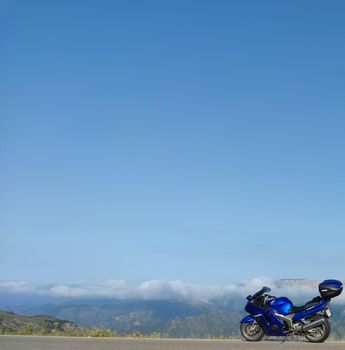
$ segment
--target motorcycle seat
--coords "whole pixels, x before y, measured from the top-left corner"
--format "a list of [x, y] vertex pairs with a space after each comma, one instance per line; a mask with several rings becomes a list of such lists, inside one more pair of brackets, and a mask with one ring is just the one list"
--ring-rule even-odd
[[297, 313], [303, 311], [304, 311], [309, 308], [317, 304], [322, 298], [318, 296], [309, 301], [305, 304], [301, 306], [292, 306], [291, 311], [291, 313]]

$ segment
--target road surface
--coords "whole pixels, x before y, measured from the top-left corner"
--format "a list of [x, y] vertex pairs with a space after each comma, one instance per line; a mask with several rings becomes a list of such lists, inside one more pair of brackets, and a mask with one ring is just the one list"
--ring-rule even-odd
[[295, 342], [289, 341], [282, 343], [280, 340], [276, 341], [263, 341], [256, 343], [249, 343], [244, 341], [228, 340], [197, 340], [153, 339], [144, 339], [88, 338], [66, 337], [47, 337], [25, 336], [0, 336], [0, 349], [3, 350], [96, 350], [207, 350], [249, 350], [253, 349], [258, 350], [301, 350], [305, 349], [314, 350], [322, 349], [327, 350], [345, 350], [345, 343], [328, 341], [322, 344], [312, 344], [303, 341]]

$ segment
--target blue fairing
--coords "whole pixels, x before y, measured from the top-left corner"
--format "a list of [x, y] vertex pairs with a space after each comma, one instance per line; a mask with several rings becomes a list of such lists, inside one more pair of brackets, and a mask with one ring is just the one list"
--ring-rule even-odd
[[326, 308], [329, 303], [329, 300], [325, 299], [321, 299], [317, 304], [307, 309], [307, 310], [295, 313], [292, 319], [293, 320], [295, 321], [309, 317], [314, 314]]
[[245, 316], [241, 321], [241, 323], [247, 323], [251, 325], [253, 324], [254, 320], [253, 316], [249, 315]]
[[277, 317], [275, 313], [271, 310], [266, 310], [261, 314], [255, 315], [255, 319], [260, 325], [263, 329], [266, 335], [275, 336], [273, 335], [279, 336], [286, 335], [286, 333], [284, 329], [284, 322]]
[[[286, 332], [284, 330], [284, 323], [279, 320], [272, 310], [263, 309], [263, 308], [250, 302], [246, 304], [245, 310], [251, 315], [246, 316], [240, 323], [250, 323], [245, 320], [250, 320], [250, 316], [254, 320], [255, 319], [263, 329], [266, 335], [286, 335]], [[275, 329], [271, 329], [273, 325]]]
[[291, 311], [293, 305], [291, 301], [288, 298], [284, 297], [280, 297], [269, 300], [267, 304], [274, 310], [280, 314], [283, 315], [288, 315]]

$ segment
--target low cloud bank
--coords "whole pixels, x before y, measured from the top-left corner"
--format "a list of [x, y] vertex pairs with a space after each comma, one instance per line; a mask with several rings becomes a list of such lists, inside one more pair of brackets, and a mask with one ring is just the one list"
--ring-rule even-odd
[[[97, 284], [33, 284], [25, 282], [0, 282], [0, 293], [13, 294], [26, 294], [37, 295], [56, 298], [89, 298], [98, 297], [122, 299], [139, 299], [148, 300], [171, 299], [192, 302], [208, 302], [215, 298], [232, 297], [243, 297], [256, 292], [264, 286], [268, 286], [272, 288], [271, 294], [276, 295], [285, 295], [292, 298], [299, 297], [310, 297], [318, 294], [317, 281], [303, 280], [281, 280], [275, 281], [270, 278], [255, 278], [251, 280], [236, 284], [217, 285], [197, 284], [187, 283], [180, 280], [168, 281], [170, 280], [151, 280], [136, 284], [131, 284], [123, 280], [115, 280], [111, 279], [103, 283]], [[345, 302], [345, 294], [343, 294], [333, 300], [336, 302]]]

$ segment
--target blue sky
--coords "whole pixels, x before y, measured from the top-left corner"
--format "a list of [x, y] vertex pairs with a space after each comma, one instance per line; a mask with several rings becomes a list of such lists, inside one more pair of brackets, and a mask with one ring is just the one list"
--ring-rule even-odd
[[61, 282], [99, 282], [112, 278], [136, 283], [151, 279], [182, 280], [194, 283], [225, 283], [265, 276], [272, 277], [345, 278], [345, 173], [344, 156], [345, 2], [337, 1], [59, 1], [5, 1], [1, 3], [1, 114], [0, 281]]

